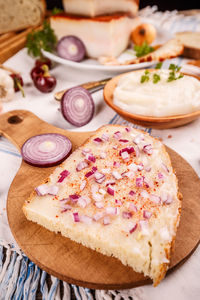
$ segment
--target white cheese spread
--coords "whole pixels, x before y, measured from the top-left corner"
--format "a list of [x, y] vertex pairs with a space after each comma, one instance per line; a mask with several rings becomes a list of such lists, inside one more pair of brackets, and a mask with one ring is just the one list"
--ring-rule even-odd
[[[114, 91], [114, 104], [124, 110], [134, 114], [157, 117], [170, 116], [190, 113], [200, 109], [200, 81], [193, 77], [185, 75], [182, 78], [168, 82], [170, 70], [157, 70], [150, 72], [148, 81], [141, 83], [141, 77], [145, 74], [143, 70], [127, 74], [121, 77]], [[159, 75], [160, 79], [157, 83], [153, 83], [153, 74], [155, 73]], [[178, 77], [180, 73], [176, 73], [176, 77]]]

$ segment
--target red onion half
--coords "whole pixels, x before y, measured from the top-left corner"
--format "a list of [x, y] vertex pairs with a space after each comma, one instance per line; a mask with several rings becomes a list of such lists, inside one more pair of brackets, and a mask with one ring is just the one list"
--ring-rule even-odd
[[59, 56], [65, 59], [73, 61], [78, 62], [82, 61], [85, 56], [86, 52], [85, 46], [83, 42], [78, 38], [75, 36], [63, 36], [59, 41], [57, 45], [57, 52]]
[[90, 122], [94, 114], [94, 102], [91, 95], [90, 94], [87, 90], [83, 88], [78, 86], [70, 89], [65, 92], [62, 98], [61, 103], [61, 111], [63, 115], [64, 118], [70, 123], [78, 127], [85, 125]]
[[31, 165], [39, 167], [49, 167], [57, 165], [64, 161], [69, 155], [71, 153], [72, 145], [69, 139], [62, 135], [54, 133], [49, 133], [47, 134], [43, 134], [34, 136], [28, 139], [23, 145], [21, 151], [22, 156], [25, 162]]

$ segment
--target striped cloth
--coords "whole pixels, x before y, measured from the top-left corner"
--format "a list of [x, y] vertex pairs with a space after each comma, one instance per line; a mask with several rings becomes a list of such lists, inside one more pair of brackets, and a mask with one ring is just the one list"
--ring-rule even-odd
[[[21, 163], [21, 155], [13, 145], [4, 137], [0, 137], [0, 163], [1, 167], [0, 172], [0, 300], [5, 300], [12, 299], [16, 300], [25, 299], [29, 300], [36, 299], [36, 295], [41, 294], [43, 299], [48, 300], [59, 299], [68, 300], [75, 298], [78, 300], [113, 300], [127, 299], [142, 300], [158, 300], [162, 295], [162, 300], [173, 299], [177, 299], [185, 300], [190, 298], [194, 300], [199, 299], [200, 289], [197, 279], [200, 278], [200, 249], [198, 248], [191, 258], [182, 267], [185, 276], [178, 270], [169, 276], [155, 289], [149, 286], [146, 286], [123, 291], [114, 291], [92, 290], [68, 284], [59, 280], [43, 271], [28, 259], [22, 252], [17, 245], [9, 229], [5, 207], [9, 187]], [[57, 109], [59, 104], [48, 95], [42, 95], [29, 85], [30, 80], [27, 67], [33, 65], [33, 60], [27, 56], [26, 51], [23, 49], [6, 63], [7, 66], [13, 67], [21, 71], [26, 84], [26, 99], [21, 99], [20, 95], [17, 95], [16, 99], [11, 102], [4, 105], [4, 111], [16, 109], [28, 109], [44, 120], [56, 126], [66, 129], [76, 130], [68, 125], [61, 117]], [[162, 139], [164, 143], [178, 152], [194, 167], [198, 174], [200, 174], [199, 164], [200, 132], [200, 119], [195, 122], [181, 128], [166, 130], [154, 130], [143, 128], [151, 134]], [[200, 31], [200, 16], [185, 17], [179, 14], [175, 11], [161, 13], [155, 7], [148, 7], [140, 11], [140, 15], [145, 19], [149, 20], [156, 26], [171, 33], [187, 30]], [[125, 124], [130, 126], [139, 127], [129, 123], [116, 114], [102, 102], [102, 92], [99, 92], [94, 95], [97, 111], [95, 117], [91, 123], [81, 128], [84, 131], [97, 129], [100, 126], [107, 123], [114, 124]], [[52, 72], [59, 80], [56, 90], [60, 90], [66, 86], [66, 80], [69, 87], [84, 82], [91, 80], [97, 80], [106, 76], [102, 74], [91, 72], [77, 75], [77, 71], [69, 70], [62, 66], [57, 66]], [[186, 61], [181, 58], [177, 58], [169, 61], [164, 61], [163, 68], [167, 68], [170, 63], [181, 65]]]

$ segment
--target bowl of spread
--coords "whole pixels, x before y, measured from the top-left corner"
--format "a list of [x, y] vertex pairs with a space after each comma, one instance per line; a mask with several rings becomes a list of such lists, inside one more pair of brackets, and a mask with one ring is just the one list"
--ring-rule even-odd
[[200, 81], [195, 77], [188, 74], [181, 73], [178, 66], [170, 65], [170, 69], [156, 69], [140, 70], [122, 74], [111, 79], [104, 87], [104, 99], [106, 103], [125, 119], [131, 122], [148, 127], [163, 129], [168, 128], [177, 127], [191, 122], [200, 116]]

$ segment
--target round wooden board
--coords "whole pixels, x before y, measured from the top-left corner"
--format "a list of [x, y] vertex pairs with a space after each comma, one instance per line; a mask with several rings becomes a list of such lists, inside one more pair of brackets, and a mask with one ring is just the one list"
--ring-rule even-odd
[[[129, 121], [130, 122], [141, 125], [145, 127], [147, 127], [159, 129], [164, 129], [178, 127], [189, 123], [193, 121], [199, 117], [200, 115], [200, 110], [191, 113], [185, 114], [166, 117], [157, 117], [145, 116], [131, 113], [122, 109], [118, 106], [114, 104], [113, 99], [113, 93], [117, 85], [120, 78], [130, 73], [141, 72], [141, 70], [137, 70], [131, 72], [125, 73], [117, 76], [113, 78], [107, 82], [104, 88], [104, 99], [107, 104], [120, 115], [125, 119]], [[194, 75], [183, 73], [187, 75], [195, 77], [200, 80], [200, 77]], [[150, 72], [153, 69], [149, 69]]]
[[[136, 273], [129, 267], [125, 266], [117, 259], [105, 256], [72, 241], [58, 234], [53, 233], [38, 225], [27, 220], [22, 211], [22, 206], [35, 186], [39, 184], [51, 173], [54, 168], [35, 168], [23, 162], [11, 185], [8, 196], [7, 207], [8, 218], [10, 227], [15, 238], [20, 247], [28, 257], [42, 269], [51, 274], [67, 282], [90, 288], [99, 289], [122, 289], [134, 287], [149, 283], [151, 281], [140, 274]], [[190, 165], [180, 156], [172, 150], [167, 148], [170, 156], [178, 177], [180, 190], [183, 195], [183, 201], [180, 225], [178, 229], [174, 253], [172, 254], [170, 268], [171, 269], [188, 257], [198, 244], [200, 235], [200, 203], [199, 199], [200, 191], [200, 181], [197, 175]], [[91, 133], [74, 133], [68, 132], [50, 125], [42, 121], [31, 113], [23, 111], [10, 112], [0, 117], [0, 133], [2, 133], [20, 147], [27, 138], [33, 135], [46, 132], [55, 132], [64, 134], [72, 139], [74, 148], [84, 141]], [[8, 117], [16, 114], [23, 119], [23, 124], [7, 124]]]

